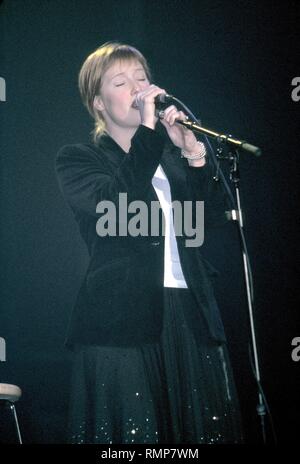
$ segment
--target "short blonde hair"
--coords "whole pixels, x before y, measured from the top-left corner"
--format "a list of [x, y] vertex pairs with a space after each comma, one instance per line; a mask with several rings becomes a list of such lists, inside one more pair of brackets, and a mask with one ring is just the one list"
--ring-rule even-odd
[[116, 42], [106, 42], [89, 55], [84, 62], [79, 73], [78, 85], [81, 97], [84, 104], [95, 121], [95, 126], [93, 132], [93, 139], [96, 143], [98, 139], [105, 131], [105, 122], [100, 111], [94, 108], [94, 98], [99, 93], [101, 88], [103, 75], [112, 64], [119, 60], [131, 60], [135, 59], [139, 61], [145, 70], [148, 80], [151, 81], [151, 73], [147, 62], [143, 55], [134, 47]]

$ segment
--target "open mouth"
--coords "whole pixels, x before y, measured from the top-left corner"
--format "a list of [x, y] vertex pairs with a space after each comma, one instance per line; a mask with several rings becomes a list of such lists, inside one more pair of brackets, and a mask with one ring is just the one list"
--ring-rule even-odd
[[135, 109], [139, 109], [139, 107], [136, 102], [137, 101], [133, 101], [132, 105], [130, 106]]

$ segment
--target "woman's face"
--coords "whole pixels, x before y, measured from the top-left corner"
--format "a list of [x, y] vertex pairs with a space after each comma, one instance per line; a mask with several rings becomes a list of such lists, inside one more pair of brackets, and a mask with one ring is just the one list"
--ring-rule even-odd
[[132, 106], [135, 98], [135, 94], [149, 86], [150, 84], [145, 71], [141, 63], [137, 60], [132, 59], [127, 61], [123, 60], [118, 61], [111, 65], [103, 75], [101, 90], [99, 95], [95, 97], [94, 106], [101, 112], [106, 124], [108, 132], [117, 128], [136, 128], [141, 124], [140, 111]]

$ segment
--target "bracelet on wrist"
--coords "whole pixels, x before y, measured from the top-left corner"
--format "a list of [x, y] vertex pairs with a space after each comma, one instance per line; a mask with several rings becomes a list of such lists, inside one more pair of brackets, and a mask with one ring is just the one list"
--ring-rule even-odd
[[182, 149], [181, 152], [181, 157], [183, 157], [190, 160], [198, 160], [203, 159], [206, 155], [206, 150], [205, 146], [202, 142], [198, 141], [197, 140], [197, 144], [199, 145], [199, 150], [197, 153], [191, 154]]

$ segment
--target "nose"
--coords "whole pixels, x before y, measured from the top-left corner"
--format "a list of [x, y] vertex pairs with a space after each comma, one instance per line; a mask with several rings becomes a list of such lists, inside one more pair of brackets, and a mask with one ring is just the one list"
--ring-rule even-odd
[[132, 95], [134, 96], [138, 93], [140, 89], [136, 86], [133, 86], [131, 92]]
[[132, 88], [131, 92], [133, 96], [134, 95], [137, 94], [141, 89], [142, 91], [143, 85], [142, 87], [142, 82], [141, 82], [134, 80], [132, 82]]

